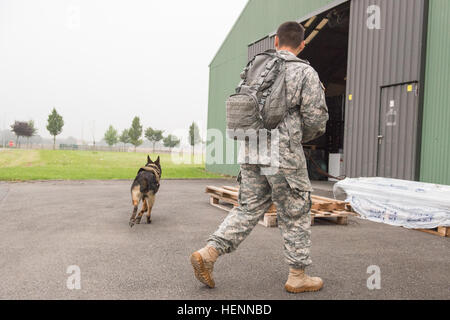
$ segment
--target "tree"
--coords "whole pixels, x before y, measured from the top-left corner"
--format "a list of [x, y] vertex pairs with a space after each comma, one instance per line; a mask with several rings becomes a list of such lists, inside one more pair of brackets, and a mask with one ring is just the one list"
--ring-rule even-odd
[[53, 147], [53, 149], [55, 149], [56, 141], [56, 136], [60, 134], [64, 125], [64, 121], [61, 115], [58, 114], [55, 108], [54, 107], [51, 113], [48, 117], [48, 123], [46, 128], [53, 137], [54, 142]]
[[199, 133], [199, 129], [196, 123], [194, 121], [189, 128], [189, 142], [192, 147], [192, 157], [194, 157], [194, 151], [195, 145], [201, 142], [202, 141]]
[[104, 135], [104, 139], [109, 146], [111, 147], [117, 143], [118, 141], [118, 133], [116, 129], [111, 125], [110, 125], [108, 129], [105, 133]]
[[143, 142], [141, 138], [142, 136], [143, 128], [141, 124], [140, 123], [140, 118], [136, 116], [133, 120], [132, 123], [131, 127], [128, 131], [128, 134], [130, 139], [130, 143], [135, 146], [134, 150], [136, 153], [136, 147], [142, 144]]
[[125, 147], [127, 143], [130, 143], [129, 132], [129, 130], [128, 129], [124, 129], [121, 134], [119, 138], [119, 141], [123, 143], [124, 147], [124, 151], [125, 149]]
[[11, 130], [16, 136], [16, 146], [19, 146], [20, 137], [31, 137], [36, 131], [35, 127], [34, 129], [34, 125], [32, 122], [32, 126], [30, 126], [30, 122], [20, 121], [15, 121], [13, 125], [11, 125]]
[[154, 130], [154, 129], [150, 127], [148, 128], [147, 128], [145, 132], [145, 136], [149, 141], [153, 143], [153, 153], [155, 150], [155, 143], [161, 141], [163, 138], [163, 131], [161, 130]]
[[180, 139], [175, 136], [171, 134], [170, 133], [167, 137], [163, 138], [163, 142], [164, 146], [169, 148], [170, 150], [174, 147], [178, 146], [180, 143]]
[[29, 130], [27, 137], [26, 135], [28, 143], [27, 144], [29, 143], [29, 139], [34, 136], [36, 135], [37, 129], [34, 125], [34, 121], [32, 120], [31, 120], [28, 122]]

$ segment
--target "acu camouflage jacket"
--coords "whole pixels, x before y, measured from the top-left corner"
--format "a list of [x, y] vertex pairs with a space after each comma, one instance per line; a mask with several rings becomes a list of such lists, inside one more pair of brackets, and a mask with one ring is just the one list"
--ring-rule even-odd
[[[297, 175], [299, 178], [298, 187], [306, 192], [312, 190], [308, 176], [305, 156], [302, 145], [319, 137], [325, 133], [326, 128], [326, 124], [329, 118], [327, 105], [326, 105], [324, 88], [316, 71], [306, 62], [304, 63], [286, 63], [286, 80], [287, 98], [289, 105], [290, 111], [278, 126], [279, 136], [279, 167], [282, 169], [292, 169], [297, 170]], [[287, 51], [278, 51], [278, 54], [285, 56], [294, 55]], [[246, 154], [248, 154], [248, 145], [246, 147]], [[239, 161], [243, 164], [247, 161]]]

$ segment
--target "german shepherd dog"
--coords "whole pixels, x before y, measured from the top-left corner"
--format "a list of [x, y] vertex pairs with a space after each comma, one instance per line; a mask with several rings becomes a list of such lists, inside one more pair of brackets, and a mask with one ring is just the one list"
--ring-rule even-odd
[[[139, 224], [144, 213], [147, 212], [147, 223], [151, 224], [151, 213], [155, 200], [155, 196], [159, 189], [162, 171], [160, 163], [160, 156], [154, 163], [149, 156], [147, 156], [147, 164], [143, 167], [140, 168], [135, 179], [132, 184], [131, 191], [132, 203], [134, 207], [129, 223], [130, 227], [133, 227], [135, 223]], [[143, 203], [142, 208], [136, 218], [139, 203], [142, 199]]]

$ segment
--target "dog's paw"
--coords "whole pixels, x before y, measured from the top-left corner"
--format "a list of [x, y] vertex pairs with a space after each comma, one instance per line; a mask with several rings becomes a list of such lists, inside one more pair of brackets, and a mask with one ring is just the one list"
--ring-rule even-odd
[[129, 226], [132, 227], [133, 227], [135, 223], [133, 223], [135, 222], [130, 220], [129, 222]]
[[151, 224], [151, 219], [148, 219], [147, 217], [147, 224]]

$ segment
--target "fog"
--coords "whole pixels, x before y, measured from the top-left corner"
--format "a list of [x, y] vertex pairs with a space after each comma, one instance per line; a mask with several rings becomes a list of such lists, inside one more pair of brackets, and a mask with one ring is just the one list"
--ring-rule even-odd
[[40, 136], [51, 137], [45, 128], [48, 115], [54, 106], [64, 118], [65, 124], [61, 137], [74, 137], [86, 140], [100, 140], [110, 124], [120, 131], [129, 127], [134, 116], [140, 116], [145, 129], [149, 126], [168, 131], [185, 129], [187, 135], [188, 126], [193, 121], [198, 122], [203, 135], [206, 128], [208, 89], [208, 66], [248, 0], [151, 1], [147, 0], [0, 0], [0, 129], [6, 129], [16, 120], [34, 120]]

